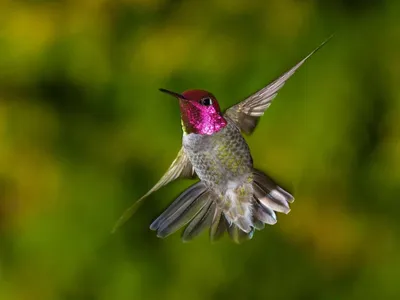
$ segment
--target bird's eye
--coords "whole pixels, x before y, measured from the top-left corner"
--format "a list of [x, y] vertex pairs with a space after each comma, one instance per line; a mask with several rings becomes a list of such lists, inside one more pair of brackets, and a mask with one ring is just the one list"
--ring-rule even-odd
[[202, 99], [201, 98], [200, 103], [205, 106], [209, 106], [212, 105], [212, 99], [208, 97]]

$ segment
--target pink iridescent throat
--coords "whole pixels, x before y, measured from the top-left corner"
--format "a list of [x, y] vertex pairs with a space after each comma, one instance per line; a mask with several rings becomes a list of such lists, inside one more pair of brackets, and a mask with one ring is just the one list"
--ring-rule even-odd
[[180, 99], [180, 104], [182, 123], [183, 131], [188, 134], [193, 133], [205, 135], [211, 135], [219, 131], [227, 125], [227, 122], [221, 114], [218, 107], [213, 106], [215, 105], [208, 106], [204, 106], [196, 101], [191, 101]]

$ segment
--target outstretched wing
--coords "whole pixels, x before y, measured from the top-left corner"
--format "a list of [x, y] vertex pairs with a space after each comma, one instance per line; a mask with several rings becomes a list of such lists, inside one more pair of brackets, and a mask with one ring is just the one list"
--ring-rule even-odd
[[241, 131], [247, 134], [251, 134], [254, 130], [257, 124], [258, 119], [262, 116], [267, 108], [271, 105], [272, 101], [276, 96], [278, 92], [286, 82], [304, 62], [323, 46], [332, 36], [331, 36], [293, 67], [274, 81], [268, 85], [247, 98], [241, 102], [227, 109], [225, 115], [235, 122], [237, 126], [241, 129]]
[[115, 225], [112, 231], [113, 233], [131, 217], [135, 212], [141, 202], [148, 196], [163, 186], [176, 179], [179, 177], [186, 178], [191, 178], [195, 177], [195, 171], [184, 150], [182, 146], [176, 158], [172, 163], [167, 171], [157, 183], [154, 187], [150, 189], [147, 193], [138, 200], [124, 212]]

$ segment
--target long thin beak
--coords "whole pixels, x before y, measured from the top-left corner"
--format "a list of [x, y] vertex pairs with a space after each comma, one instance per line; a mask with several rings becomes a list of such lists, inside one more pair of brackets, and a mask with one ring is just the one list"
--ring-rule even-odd
[[182, 99], [187, 100], [187, 98], [182, 95], [178, 93], [173, 92], [162, 88], [158, 89], [162, 92], [166, 93], [179, 99]]

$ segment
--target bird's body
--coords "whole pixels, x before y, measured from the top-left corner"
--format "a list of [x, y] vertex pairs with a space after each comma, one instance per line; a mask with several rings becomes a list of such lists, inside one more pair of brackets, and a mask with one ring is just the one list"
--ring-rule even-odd
[[290, 211], [289, 204], [294, 201], [293, 196], [280, 187], [264, 173], [254, 168], [250, 150], [242, 134], [250, 134], [254, 131], [258, 120], [269, 106], [279, 90], [290, 76], [314, 53], [323, 45], [326, 41], [292, 68], [277, 79], [241, 102], [222, 112], [214, 95], [204, 90], [189, 90], [180, 94], [162, 89], [161, 90], [179, 99], [183, 132], [182, 147], [169, 169], [155, 186], [124, 213], [117, 223], [115, 229], [125, 222], [135, 211], [138, 203], [164, 185], [180, 177], [193, 178], [197, 176], [200, 180], [188, 188], [151, 224], [150, 228], [157, 231], [158, 237], [165, 237], [186, 225], [182, 238], [185, 242], [198, 235], [205, 227], [210, 227], [210, 238], [214, 240], [219, 238], [226, 230], [234, 241], [238, 242], [252, 237], [255, 229], [261, 230], [265, 224], [275, 224], [277, 220], [275, 212], [287, 213]]
[[183, 135], [183, 147], [198, 177], [214, 195], [217, 209], [221, 211], [229, 223], [238, 223], [246, 232], [250, 232], [252, 223], [251, 219], [252, 183], [252, 176], [253, 164], [250, 150], [239, 129], [231, 120], [227, 119], [227, 125], [219, 131], [211, 135], [204, 135], [192, 133]]

